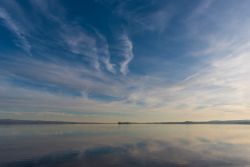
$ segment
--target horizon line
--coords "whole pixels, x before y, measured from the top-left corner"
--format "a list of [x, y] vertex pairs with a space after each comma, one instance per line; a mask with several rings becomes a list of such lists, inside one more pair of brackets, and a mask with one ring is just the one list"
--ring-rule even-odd
[[250, 120], [219, 120], [201, 121], [168, 121], [150, 122], [134, 122], [126, 121], [108, 122], [83, 122], [65, 121], [61, 121], [53, 120], [55, 121], [47, 120], [31, 120], [13, 119], [0, 119], [0, 125], [7, 124], [116, 124], [120, 125], [139, 124], [250, 124]]

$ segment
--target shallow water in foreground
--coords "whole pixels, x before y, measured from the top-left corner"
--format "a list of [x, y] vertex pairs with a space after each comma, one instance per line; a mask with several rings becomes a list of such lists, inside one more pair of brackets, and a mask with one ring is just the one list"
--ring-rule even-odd
[[126, 167], [201, 167], [245, 167], [250, 166], [250, 125], [14, 125], [12, 126], [0, 126], [0, 166], [13, 167], [31, 167], [35, 166], [44, 167], [53, 167], [57, 166], [66, 167], [109, 167], [113, 166]]

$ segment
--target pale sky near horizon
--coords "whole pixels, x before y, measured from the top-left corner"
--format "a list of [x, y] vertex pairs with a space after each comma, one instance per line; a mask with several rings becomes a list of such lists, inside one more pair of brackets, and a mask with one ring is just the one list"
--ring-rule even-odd
[[210, 120], [243, 119], [250, 119], [250, 0], [195, 0], [191, 1], [179, 0], [88, 0], [81, 1], [60, 0], [28, 0], [18, 1], [1, 0], [0, 5], [0, 118], [53, 120], [114, 122], [119, 121], [180, 121], [191, 120], [195, 121]]

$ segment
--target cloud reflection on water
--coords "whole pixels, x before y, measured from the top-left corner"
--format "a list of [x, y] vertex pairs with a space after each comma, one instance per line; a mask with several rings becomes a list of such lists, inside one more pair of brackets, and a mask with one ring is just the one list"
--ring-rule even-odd
[[[180, 145], [180, 147], [174, 146], [170, 143], [155, 140], [155, 141], [149, 140], [151, 141], [142, 141], [132, 144], [125, 144], [117, 146], [106, 146], [96, 147], [90, 148], [82, 152], [80, 151], [71, 151], [55, 153], [52, 153], [43, 157], [25, 160], [8, 163], [2, 166], [15, 167], [37, 167], [35, 166], [44, 167], [60, 166], [65, 167], [110, 167], [116, 166], [123, 167], [143, 167], [147, 166], [152, 167], [152, 166], [157, 167], [212, 167], [216, 166], [225, 167], [234, 167], [245, 166], [249, 163], [240, 158], [235, 157], [224, 154], [224, 156], [214, 156], [204, 150], [203, 154], [190, 150], [186, 149]], [[235, 146], [226, 144], [220, 143], [223, 147], [217, 147], [217, 151], [232, 151]], [[201, 142], [211, 142], [207, 140]], [[210, 151], [213, 152], [213, 146]], [[227, 150], [224, 150], [224, 147], [227, 147]], [[183, 144], [188, 144], [184, 142]]]

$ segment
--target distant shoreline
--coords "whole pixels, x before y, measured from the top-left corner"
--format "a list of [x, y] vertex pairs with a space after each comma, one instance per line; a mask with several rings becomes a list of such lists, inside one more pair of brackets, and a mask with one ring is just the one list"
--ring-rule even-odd
[[193, 121], [175, 122], [120, 122], [114, 123], [96, 122], [75, 122], [57, 121], [52, 121], [34, 120], [23, 120], [5, 119], [0, 119], [0, 125], [53, 125], [74, 124], [112, 124], [123, 125], [144, 124], [152, 124], [150, 125], [158, 124], [175, 125], [173, 124], [180, 125], [189, 125], [212, 124], [233, 124], [250, 125], [250, 120], [236, 120], [218, 121], [219, 120], [213, 121]]
[[250, 125], [250, 121], [244, 121], [238, 120], [240, 121], [212, 121], [196, 122], [191, 121], [177, 122], [145, 122], [141, 123], [133, 122], [118, 122], [118, 124], [122, 125], [139, 124], [161, 124], [172, 125], [170, 124], [175, 125], [194, 125], [198, 124], [196, 125], [209, 124], [239, 124]]
[[0, 125], [54, 125], [71, 124], [117, 124], [115, 123], [110, 123], [94, 122], [75, 122], [59, 121], [52, 121], [36, 120], [22, 120], [6, 119], [0, 119]]

